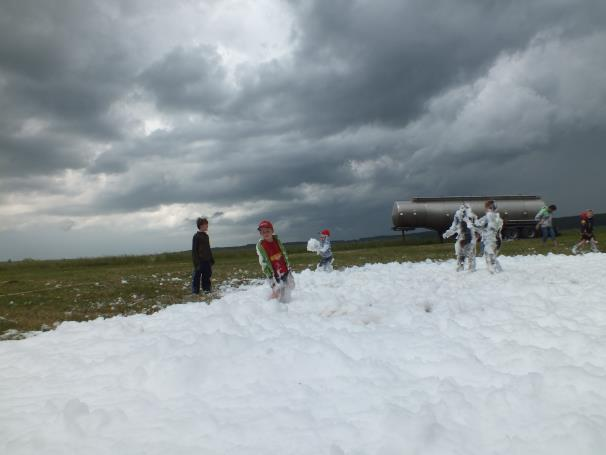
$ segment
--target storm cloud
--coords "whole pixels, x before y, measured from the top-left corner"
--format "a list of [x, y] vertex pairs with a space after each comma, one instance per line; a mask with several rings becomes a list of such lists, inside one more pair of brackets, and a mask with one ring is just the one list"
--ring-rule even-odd
[[[572, 214], [588, 207], [604, 211], [603, 142], [606, 136], [606, 60], [606, 4], [602, 1], [409, 1], [383, 0], [192, 2], [57, 1], [51, 3], [4, 1], [0, 21], [0, 243], [0, 259], [56, 256], [57, 247], [45, 252], [40, 222], [68, 256], [147, 252], [186, 249], [196, 216], [209, 215], [215, 246], [254, 242], [256, 222], [263, 217], [272, 219], [285, 240], [305, 240], [327, 226], [340, 240], [389, 233], [392, 201], [421, 195], [476, 194], [538, 194], [559, 205], [561, 214]], [[98, 242], [84, 241], [94, 231]]]

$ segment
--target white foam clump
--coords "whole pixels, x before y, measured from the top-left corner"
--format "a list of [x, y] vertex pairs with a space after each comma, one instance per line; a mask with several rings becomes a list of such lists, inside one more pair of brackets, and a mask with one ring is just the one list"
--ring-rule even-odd
[[549, 256], [503, 257], [504, 273], [492, 276], [484, 269], [472, 274], [456, 274], [454, 261], [371, 265], [326, 273], [307, 270], [298, 274], [292, 303], [286, 306], [267, 299], [268, 288], [260, 282], [230, 291], [210, 306], [200, 303], [172, 306], [158, 313], [59, 325], [58, 329], [25, 340], [0, 342], [0, 453], [12, 454], [208, 454], [465, 454], [602, 455], [606, 446], [606, 297], [603, 285], [606, 254], [589, 254], [582, 257]]
[[314, 238], [310, 238], [308, 241], [307, 246], [307, 251], [312, 252], [318, 252], [320, 249], [320, 241]]

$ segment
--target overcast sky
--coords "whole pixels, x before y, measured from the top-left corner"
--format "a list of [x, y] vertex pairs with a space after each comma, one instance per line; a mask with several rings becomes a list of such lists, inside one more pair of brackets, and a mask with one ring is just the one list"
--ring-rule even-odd
[[270, 218], [284, 241], [305, 240], [330, 227], [336, 240], [390, 234], [392, 202], [416, 196], [507, 194], [537, 194], [560, 207], [559, 215], [575, 214], [588, 207], [605, 212], [606, 68], [606, 2], [602, 0], [300, 0], [161, 0], [0, 0], [0, 259], [53, 258], [178, 251], [190, 248], [196, 216], [208, 216], [213, 246], [239, 245], [256, 241], [258, 220]]

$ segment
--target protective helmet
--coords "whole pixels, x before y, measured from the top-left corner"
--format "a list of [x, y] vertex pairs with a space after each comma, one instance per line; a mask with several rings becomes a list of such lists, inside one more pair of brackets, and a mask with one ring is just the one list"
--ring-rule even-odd
[[330, 236], [330, 231], [327, 229], [325, 229], [321, 231], [320, 234], [324, 236]]
[[262, 228], [269, 228], [273, 230], [274, 229], [272, 224], [270, 221], [266, 220], [263, 220], [259, 223], [258, 228], [259, 232]]

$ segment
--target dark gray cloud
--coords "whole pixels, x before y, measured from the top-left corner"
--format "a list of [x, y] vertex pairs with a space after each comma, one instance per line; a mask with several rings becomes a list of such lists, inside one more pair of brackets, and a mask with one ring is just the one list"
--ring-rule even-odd
[[[45, 216], [61, 236], [79, 233], [91, 226], [124, 220], [125, 237], [153, 231], [160, 243], [170, 229], [185, 237], [197, 215], [210, 216], [221, 243], [245, 243], [255, 238], [254, 225], [261, 218], [273, 218], [287, 240], [302, 239], [327, 226], [341, 239], [389, 233], [392, 200], [419, 195], [532, 193], [558, 203], [564, 213], [573, 213], [587, 206], [606, 211], [600, 196], [606, 188], [596, 171], [605, 165], [601, 145], [606, 137], [606, 63], [598, 57], [606, 47], [606, 4], [602, 1], [438, 1], [289, 1], [289, 40], [269, 58], [254, 58], [252, 27], [237, 20], [221, 22], [222, 3], [162, 2], [81, 2], [64, 0], [49, 4], [30, 1], [3, 2], [0, 33], [0, 205], [9, 230], [25, 232], [32, 214]], [[174, 222], [160, 227], [173, 214]]]
[[0, 148], [2, 152], [0, 156], [0, 177], [6, 177], [14, 175], [43, 174], [48, 172], [61, 171], [68, 169], [81, 168], [87, 166], [87, 154], [75, 143], [64, 138], [59, 138], [48, 135], [44, 137], [16, 138], [8, 135], [0, 137]]
[[200, 46], [189, 49], [179, 47], [174, 49], [164, 56], [161, 61], [155, 63], [143, 72], [140, 79], [141, 83], [155, 96], [158, 107], [163, 110], [188, 110], [214, 114], [219, 114], [229, 92], [225, 84], [226, 73], [222, 66], [221, 56], [211, 46]]
[[4, 174], [39, 174], [59, 172], [63, 169], [85, 168], [91, 157], [91, 147], [82, 147], [83, 143], [103, 143], [122, 140], [126, 132], [124, 122], [112, 116], [112, 105], [128, 93], [134, 81], [139, 61], [133, 41], [129, 40], [127, 24], [120, 20], [113, 20], [111, 12], [100, 2], [63, 1], [43, 3], [27, 0], [3, 2], [0, 20], [0, 103], [3, 113], [0, 126], [3, 142], [1, 152], [5, 159]]
[[604, 8], [599, 2], [589, 2], [582, 8], [575, 2], [523, 2], [445, 1], [429, 4], [423, 1], [397, 2], [392, 1], [356, 2], [343, 0], [335, 2], [294, 2], [298, 15], [298, 42], [292, 65], [270, 62], [249, 80], [244, 80], [244, 90], [235, 106], [239, 111], [252, 112], [272, 118], [290, 118], [297, 129], [307, 129], [320, 134], [328, 134], [370, 123], [379, 123], [394, 127], [400, 127], [418, 115], [430, 96], [477, 76], [491, 64], [500, 53], [522, 49], [542, 30], [558, 29], [559, 33], [590, 32], [602, 26], [606, 18]]

